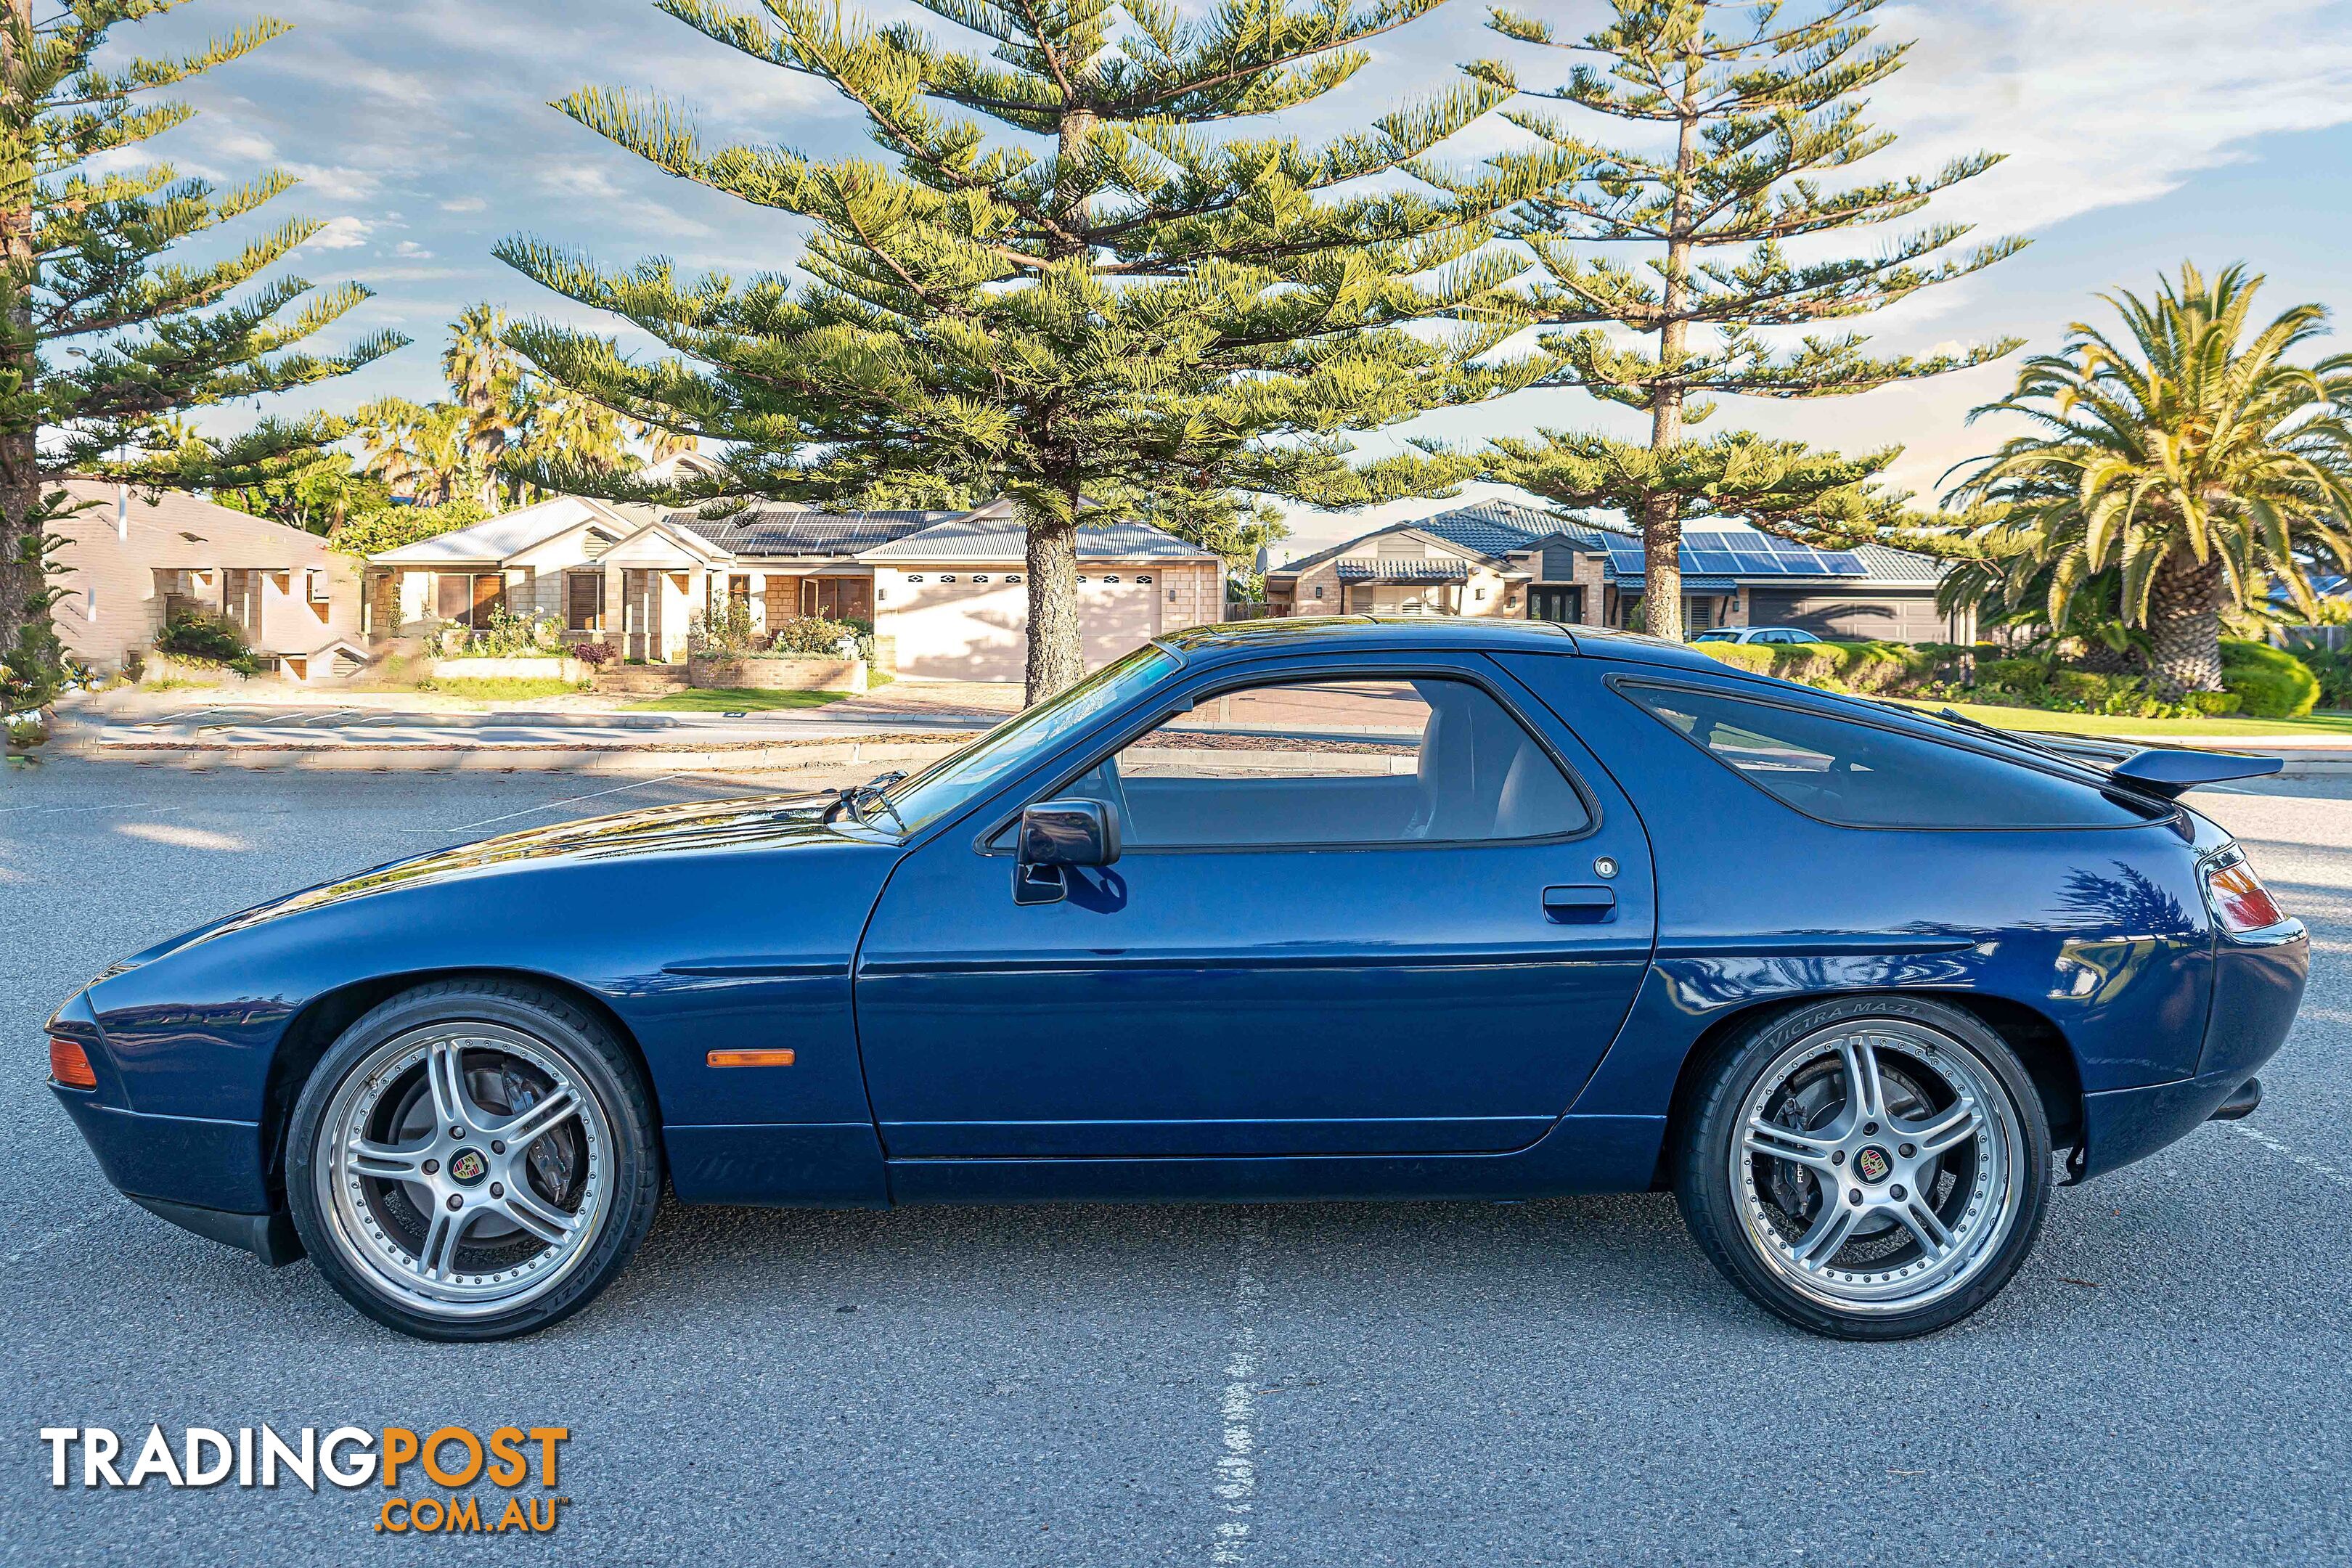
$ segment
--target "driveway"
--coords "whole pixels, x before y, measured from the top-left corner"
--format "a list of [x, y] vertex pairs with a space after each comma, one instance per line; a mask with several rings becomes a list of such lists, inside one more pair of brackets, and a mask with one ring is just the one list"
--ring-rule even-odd
[[446, 841], [740, 784], [453, 774], [208, 774], [58, 762], [0, 780], [0, 909], [6, 910], [0, 1145], [1, 1423], [0, 1562], [46, 1564], [507, 1560], [514, 1548], [371, 1536], [378, 1498], [364, 1491], [53, 1492], [38, 1426], [566, 1425], [562, 1541], [535, 1549], [540, 1561], [605, 1564], [1477, 1564], [2322, 1563], [2352, 1559], [2352, 786], [2321, 779], [2195, 797], [2244, 837], [2274, 889], [2317, 932], [2315, 984], [2262, 1111], [2092, 1184], [2058, 1193], [2039, 1252], [1996, 1305], [1939, 1339], [1893, 1347], [1821, 1342], [1767, 1320], [1706, 1267], [1660, 1195], [1523, 1204], [665, 1212], [635, 1267], [588, 1312], [536, 1339], [491, 1346], [424, 1346], [366, 1322], [300, 1266], [277, 1271], [155, 1220], [111, 1194], [44, 1086], [39, 1025], [48, 1007], [114, 955], [295, 883]]

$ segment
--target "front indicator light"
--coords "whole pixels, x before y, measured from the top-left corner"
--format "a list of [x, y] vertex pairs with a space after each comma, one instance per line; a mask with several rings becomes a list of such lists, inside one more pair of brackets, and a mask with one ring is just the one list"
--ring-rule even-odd
[[2237, 935], [2277, 926], [2287, 919], [2241, 850], [2232, 852], [2208, 867], [2204, 876], [2211, 907], [2225, 929]]
[[62, 1086], [93, 1090], [97, 1086], [96, 1075], [82, 1047], [77, 1042], [54, 1037], [49, 1039], [49, 1068], [51, 1079]]
[[717, 1049], [707, 1052], [707, 1065], [712, 1068], [786, 1067], [793, 1065], [796, 1052], [790, 1048], [776, 1049]]

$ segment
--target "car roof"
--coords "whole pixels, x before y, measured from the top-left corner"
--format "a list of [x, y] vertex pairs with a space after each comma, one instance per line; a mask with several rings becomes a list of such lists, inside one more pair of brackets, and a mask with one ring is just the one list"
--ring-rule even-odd
[[1280, 617], [1186, 628], [1157, 639], [1180, 654], [1235, 654], [1254, 652], [1370, 652], [1383, 649], [1516, 651], [1567, 655], [1581, 654], [1718, 671], [1725, 666], [1677, 644], [1638, 634], [1595, 626], [1451, 616], [1349, 616]]

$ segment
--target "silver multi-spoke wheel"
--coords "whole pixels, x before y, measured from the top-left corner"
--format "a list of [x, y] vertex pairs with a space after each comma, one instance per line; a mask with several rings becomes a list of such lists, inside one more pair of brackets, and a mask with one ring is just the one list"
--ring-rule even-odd
[[1889, 1016], [1835, 1022], [1793, 1041], [1772, 1058], [1738, 1105], [1729, 1155], [1730, 1192], [1745, 1237], [1769, 1274], [1806, 1299], [1844, 1314], [1914, 1313], [1966, 1289], [1994, 1258], [2027, 1205], [2034, 1175], [2019, 1108], [1989, 1062], [1963, 1041], [1921, 1023]]
[[366, 1286], [411, 1311], [436, 1320], [480, 1318], [509, 1312], [553, 1290], [587, 1256], [613, 1199], [615, 1139], [610, 1114], [579, 1068], [544, 1040], [499, 1023], [450, 1021], [409, 1028], [379, 1044], [341, 1080], [320, 1119], [312, 1171], [318, 1205], [337, 1250]]

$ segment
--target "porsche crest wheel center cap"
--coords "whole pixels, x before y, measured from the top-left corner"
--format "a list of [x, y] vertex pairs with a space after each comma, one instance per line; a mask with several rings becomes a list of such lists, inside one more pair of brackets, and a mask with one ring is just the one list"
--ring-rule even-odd
[[[1874, 1184], [1884, 1180], [1892, 1173], [1892, 1162], [1886, 1152], [1875, 1145], [1866, 1145], [1854, 1156], [1854, 1169], [1864, 1181]], [[453, 1163], [452, 1169], [453, 1174], [457, 1167]]]
[[449, 1161], [447, 1167], [448, 1174], [453, 1181], [469, 1187], [478, 1184], [488, 1174], [488, 1162], [478, 1151], [468, 1149], [460, 1152]]

